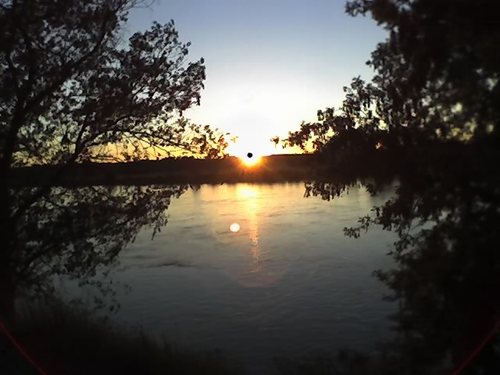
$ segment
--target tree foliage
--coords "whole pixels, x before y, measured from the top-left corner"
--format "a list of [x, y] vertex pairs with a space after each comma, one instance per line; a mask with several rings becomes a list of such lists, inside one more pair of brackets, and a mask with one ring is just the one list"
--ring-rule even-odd
[[[374, 225], [396, 232], [398, 236], [391, 253], [396, 263], [394, 269], [377, 271], [377, 276], [393, 290], [391, 299], [399, 302], [398, 312], [393, 316], [398, 337], [387, 345], [382, 361], [389, 366], [386, 373], [411, 374], [448, 372], [467, 363], [467, 359], [498, 326], [500, 319], [500, 304], [495, 296], [500, 285], [499, 235], [495, 228], [500, 227], [500, 175], [496, 164], [500, 157], [500, 55], [494, 51], [500, 43], [500, 27], [494, 11], [495, 1], [353, 0], [346, 5], [350, 15], [369, 14], [388, 31], [388, 38], [377, 46], [368, 64], [374, 69], [374, 78], [369, 82], [354, 78], [340, 110], [319, 111], [318, 122], [304, 124], [283, 141], [288, 145], [311, 146], [322, 155], [326, 164], [341, 175], [340, 181], [307, 183], [305, 193], [330, 199], [340, 194], [360, 177], [372, 177], [369, 187], [374, 194], [383, 187], [376, 181], [388, 170], [397, 180], [397, 187], [392, 198], [359, 220], [358, 226], [344, 229], [347, 235], [356, 237]], [[479, 373], [499, 368], [498, 352], [490, 347], [488, 359], [476, 365]]]
[[[132, 241], [141, 228], [148, 225], [159, 227], [166, 224], [166, 211], [171, 199], [183, 193], [188, 186], [175, 186], [160, 188], [114, 188], [96, 187], [71, 190], [53, 187], [57, 180], [74, 163], [117, 158], [128, 160], [158, 156], [186, 154], [213, 158], [222, 157], [226, 143], [223, 135], [209, 126], [194, 124], [182, 116], [183, 111], [198, 103], [205, 78], [204, 60], [188, 61], [189, 43], [182, 43], [172, 21], [164, 25], [154, 23], [148, 31], [134, 33], [127, 41], [123, 40], [124, 27], [129, 10], [139, 4], [139, 0], [0, 0], [0, 239], [2, 243], [0, 250], [0, 317], [11, 316], [14, 300], [20, 291], [34, 288], [41, 292], [50, 287], [50, 275], [64, 275], [85, 280], [91, 277], [98, 268], [112, 263], [121, 249]], [[44, 187], [14, 188], [9, 184], [12, 168], [35, 164], [57, 165]]]
[[213, 157], [220, 156], [225, 142], [222, 135], [207, 127], [192, 124], [181, 117], [182, 111], [199, 102], [205, 74], [204, 59], [193, 62], [187, 61], [189, 43], [182, 43], [172, 21], [164, 25], [154, 23], [148, 31], [134, 33], [126, 43], [121, 39], [128, 12], [138, 1], [132, 0], [53, 1], [49, 0], [21, 1], [2, 1], [0, 5], [0, 108], [0, 160], [4, 170], [12, 165], [39, 164], [55, 164], [115, 157], [125, 153], [132, 157], [142, 157], [147, 149], [165, 154], [181, 151]]
[[318, 123], [303, 123], [300, 130], [289, 134], [284, 144], [305, 146], [311, 139], [315, 150], [321, 150], [330, 142], [336, 142], [335, 137], [357, 129], [368, 136], [380, 130], [387, 138], [385, 147], [409, 147], [422, 144], [422, 139], [429, 140], [458, 139], [465, 140], [475, 137], [498, 137], [500, 118], [500, 56], [495, 52], [500, 40], [500, 30], [494, 8], [495, 0], [468, 1], [394, 0], [355, 0], [347, 3], [346, 10], [350, 15], [369, 14], [388, 31], [388, 38], [377, 45], [368, 63], [374, 70], [374, 78], [368, 83], [356, 77], [349, 87], [345, 87], [346, 97], [339, 111], [334, 113], [332, 108], [319, 112]]

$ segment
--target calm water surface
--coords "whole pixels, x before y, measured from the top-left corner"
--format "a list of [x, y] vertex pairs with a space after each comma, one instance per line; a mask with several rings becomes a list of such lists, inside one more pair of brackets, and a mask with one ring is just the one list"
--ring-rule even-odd
[[190, 190], [170, 205], [168, 225], [152, 240], [152, 229], [144, 229], [133, 244], [123, 251], [113, 274], [113, 280], [130, 285], [130, 292], [117, 295], [121, 308], [113, 319], [137, 326], [154, 335], [164, 335], [173, 341], [192, 348], [219, 349], [240, 361], [249, 373], [262, 374], [271, 371], [273, 358], [279, 356], [297, 356], [317, 351], [331, 352], [344, 347], [366, 351], [373, 350], [378, 343], [391, 335], [387, 316], [395, 307], [380, 299], [389, 291], [371, 274], [375, 269], [391, 267], [390, 259], [386, 254], [395, 236], [374, 228], [357, 240], [343, 236], [343, 227], [356, 224], [357, 218], [368, 213], [372, 206], [383, 202], [384, 197], [373, 198], [362, 188], [352, 188], [349, 194], [329, 202], [313, 197], [304, 199], [304, 184], [243, 184], [212, 186], [204, 185], [197, 191]]

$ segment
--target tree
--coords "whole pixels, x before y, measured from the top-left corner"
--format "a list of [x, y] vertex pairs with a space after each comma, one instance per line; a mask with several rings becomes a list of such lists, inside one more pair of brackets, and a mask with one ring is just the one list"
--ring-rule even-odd
[[182, 150], [203, 155], [218, 156], [222, 145], [217, 133], [208, 127], [195, 126], [184, 120], [175, 121], [183, 111], [199, 101], [205, 75], [203, 60], [186, 63], [189, 44], [182, 44], [172, 21], [165, 25], [154, 23], [150, 30], [132, 35], [127, 46], [120, 39], [121, 28], [126, 19], [128, 10], [136, 4], [136, 0], [52, 1], [33, 1], [3, 1], [0, 8], [2, 53], [0, 63], [0, 97], [2, 109], [0, 120], [0, 163], [2, 175], [12, 166], [40, 163], [59, 164], [113, 156], [105, 146], [120, 144], [122, 151], [128, 151], [126, 145], [132, 145], [135, 151], [148, 146], [169, 151]]
[[500, 283], [499, 233], [494, 228], [500, 227], [500, 176], [496, 164], [500, 157], [500, 55], [494, 51], [500, 43], [500, 25], [493, 10], [496, 1], [352, 0], [345, 6], [350, 15], [369, 14], [390, 33], [388, 38], [377, 46], [369, 63], [376, 73], [370, 83], [355, 77], [346, 92], [346, 97], [339, 111], [319, 111], [318, 122], [302, 124], [298, 131], [290, 133], [284, 144], [306, 147], [311, 144], [330, 168], [348, 178], [338, 181], [307, 184], [306, 193], [331, 199], [364, 176], [376, 177], [370, 187], [375, 194], [381, 186], [375, 182], [383, 170], [389, 170], [399, 183], [392, 198], [361, 219], [357, 227], [345, 229], [346, 234], [355, 237], [374, 224], [399, 235], [391, 253], [395, 261], [394, 269], [377, 271], [378, 277], [391, 288], [400, 308], [393, 318], [398, 332], [398, 338], [388, 346], [391, 359], [397, 358], [400, 365], [393, 373], [441, 373], [453, 367], [460, 368], [483, 340], [496, 329], [500, 315], [500, 305], [495, 297]]
[[[57, 234], [63, 222], [46, 214], [72, 202], [53, 186], [73, 163], [118, 158], [136, 159], [158, 153], [165, 155], [184, 153], [213, 158], [220, 157], [226, 144], [223, 135], [210, 127], [192, 124], [181, 113], [199, 101], [205, 75], [204, 59], [193, 62], [187, 61], [189, 43], [182, 43], [172, 21], [164, 25], [154, 23], [148, 31], [134, 33], [126, 44], [122, 37], [122, 30], [130, 9], [138, 4], [138, 0], [0, 0], [0, 238], [2, 245], [0, 252], [0, 282], [3, 296], [11, 293], [18, 278], [16, 274], [23, 266], [25, 271], [37, 266], [36, 259], [43, 259], [47, 265], [47, 255], [60, 256], [71, 248], [74, 261], [87, 256], [89, 260], [109, 259], [104, 255], [91, 257], [92, 239], [80, 240], [81, 235], [75, 236], [75, 230], [92, 236], [93, 230], [82, 230], [82, 223], [68, 217], [71, 207], [87, 206], [87, 212], [95, 214], [112, 203], [108, 216], [120, 211], [125, 218], [134, 214], [145, 219], [133, 219], [140, 223], [150, 222], [148, 214], [141, 211], [139, 204], [148, 207], [144, 202], [157, 202], [155, 191], [143, 192], [130, 202], [123, 196], [114, 200], [105, 190], [99, 199], [93, 190], [66, 208], [67, 223], [73, 223], [67, 232], [74, 236], [45, 252], [43, 240], [48, 233]], [[12, 168], [36, 164], [58, 165], [48, 185], [34, 188], [14, 189], [9, 186]], [[125, 244], [137, 229], [122, 237]]]
[[390, 33], [385, 41], [378, 44], [367, 64], [374, 69], [375, 75], [369, 84], [358, 78], [353, 79], [350, 88], [345, 87], [346, 97], [340, 110], [334, 114], [332, 108], [319, 112], [318, 122], [312, 124], [304, 123], [298, 132], [292, 132], [285, 143], [304, 146], [310, 140], [317, 140], [314, 149], [320, 150], [337, 135], [354, 128], [368, 135], [376, 131], [383, 131], [389, 136], [387, 147], [412, 147], [426, 140], [466, 140], [476, 137], [498, 138], [500, 118], [500, 56], [494, 51], [500, 40], [500, 31], [494, 10], [495, 0], [468, 1], [394, 0], [354, 0], [347, 3], [346, 10], [352, 16], [369, 14]]
[[377, 92], [378, 107], [386, 109], [384, 119], [389, 127], [406, 126], [421, 129], [433, 137], [453, 137], [480, 136], [492, 133], [497, 134], [500, 115], [497, 103], [500, 99], [500, 58], [493, 48], [500, 40], [500, 29], [493, 9], [496, 2], [491, 0], [471, 1], [388, 0], [378, 1], [356, 0], [347, 4], [347, 12], [353, 15], [370, 13], [375, 20], [389, 32], [389, 37], [384, 43], [380, 43], [372, 54], [371, 64], [377, 72], [374, 83], [381, 91]]

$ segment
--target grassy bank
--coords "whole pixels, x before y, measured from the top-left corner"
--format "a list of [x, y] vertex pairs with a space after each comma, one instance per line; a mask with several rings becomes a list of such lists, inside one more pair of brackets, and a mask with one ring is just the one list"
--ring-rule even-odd
[[15, 336], [37, 364], [49, 374], [203, 374], [233, 374], [241, 372], [219, 353], [199, 352], [184, 348], [179, 348], [164, 341], [158, 342], [146, 336], [143, 332], [123, 329], [82, 309], [69, 307], [59, 302], [28, 308], [20, 315], [14, 330]]

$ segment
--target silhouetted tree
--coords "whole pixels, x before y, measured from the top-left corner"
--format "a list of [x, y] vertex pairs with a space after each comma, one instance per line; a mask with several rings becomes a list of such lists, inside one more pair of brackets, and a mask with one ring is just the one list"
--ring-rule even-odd
[[[377, 275], [393, 290], [392, 299], [399, 301], [400, 308], [394, 316], [398, 337], [387, 346], [385, 364], [391, 364], [392, 372], [400, 374], [442, 373], [460, 365], [497, 326], [500, 316], [500, 305], [496, 297], [500, 282], [499, 228], [500, 224], [500, 174], [496, 164], [500, 157], [500, 55], [494, 51], [500, 43], [500, 24], [496, 18], [495, 1], [353, 0], [346, 5], [350, 15], [369, 14], [389, 32], [388, 38], [377, 46], [369, 63], [376, 71], [373, 80], [367, 83], [358, 78], [354, 78], [339, 112], [329, 109], [319, 112], [318, 122], [302, 124], [298, 131], [290, 133], [285, 143], [315, 150], [322, 154], [326, 163], [345, 178], [334, 182], [317, 182], [306, 185], [306, 193], [332, 199], [363, 175], [378, 177], [385, 168], [399, 178], [394, 197], [359, 220], [358, 227], [344, 229], [347, 235], [356, 237], [373, 225], [397, 232], [399, 238], [391, 253], [397, 263], [394, 269], [378, 271]], [[375, 178], [370, 187], [375, 194], [380, 187]], [[479, 363], [485, 371], [499, 364]]]
[[500, 27], [494, 10], [497, 3], [493, 0], [465, 1], [395, 0], [373, 1], [369, 0], [355, 0], [347, 3], [347, 12], [352, 15], [369, 14], [390, 33], [388, 39], [377, 46], [369, 63], [376, 71], [372, 85], [367, 85], [380, 117], [389, 129], [404, 127], [425, 132], [427, 137], [457, 137], [462, 139], [472, 136], [498, 134], [500, 87], [499, 79], [500, 69], [500, 56], [493, 51], [500, 40]]
[[[500, 116], [500, 56], [494, 51], [500, 40], [500, 28], [494, 11], [495, 0], [468, 1], [392, 0], [355, 0], [347, 3], [346, 8], [349, 15], [369, 14], [388, 31], [389, 37], [383, 42], [379, 43], [368, 63], [375, 71], [374, 78], [368, 84], [359, 77], [353, 79], [350, 87], [345, 87], [346, 97], [339, 111], [329, 108], [318, 112], [318, 122], [302, 124], [299, 131], [291, 132], [284, 142], [288, 145], [296, 145], [318, 151], [323, 151], [331, 144], [347, 146], [353, 137], [359, 138], [354, 143], [373, 149], [379, 144], [380, 149], [388, 149], [414, 147], [422, 147], [423, 143], [435, 140], [467, 140], [486, 136], [498, 140]], [[363, 137], [356, 137], [355, 133], [362, 133]]]
[[[133, 156], [147, 147], [173, 152], [180, 150], [214, 157], [220, 155], [222, 138], [210, 128], [193, 125], [177, 115], [199, 101], [205, 75], [204, 61], [186, 62], [189, 44], [182, 44], [172, 22], [162, 25], [155, 22], [149, 31], [133, 33], [127, 44], [121, 39], [122, 27], [127, 18], [128, 10], [136, 4], [135, 0], [53, 1], [36, 0], [32, 1], [3, 1], [0, 8], [1, 29], [0, 96], [2, 109], [0, 117], [0, 162], [2, 177], [8, 167], [29, 164], [57, 164], [118, 156], [124, 152]], [[118, 151], [105, 147], [119, 144]]]
[[[133, 159], [152, 156], [156, 153], [191, 154], [213, 158], [221, 156], [225, 145], [224, 137], [211, 127], [192, 124], [181, 113], [199, 101], [205, 75], [204, 59], [193, 62], [186, 61], [189, 44], [182, 44], [172, 21], [162, 26], [155, 22], [149, 30], [132, 34], [127, 43], [121, 38], [128, 11], [139, 3], [135, 0], [63, 0], [0, 0], [0, 295], [5, 296], [13, 291], [21, 273], [24, 281], [35, 281], [43, 263], [46, 267], [64, 254], [70, 254], [58, 266], [70, 271], [112, 259], [120, 246], [112, 246], [102, 253], [99, 246], [110, 236], [121, 245], [128, 242], [141, 225], [152, 219], [144, 210], [157, 202], [165, 209], [154, 191], [128, 197], [124, 193], [115, 198], [103, 189], [88, 191], [84, 194], [59, 190], [51, 187], [72, 163], [118, 158]], [[59, 166], [47, 185], [28, 189], [13, 189], [9, 185], [13, 167], [48, 163]], [[114, 233], [105, 220], [115, 221]], [[96, 235], [96, 231], [105, 231], [105, 239]], [[53, 242], [53, 238], [60, 238], [61, 243]], [[2, 298], [8, 305], [13, 301]]]

